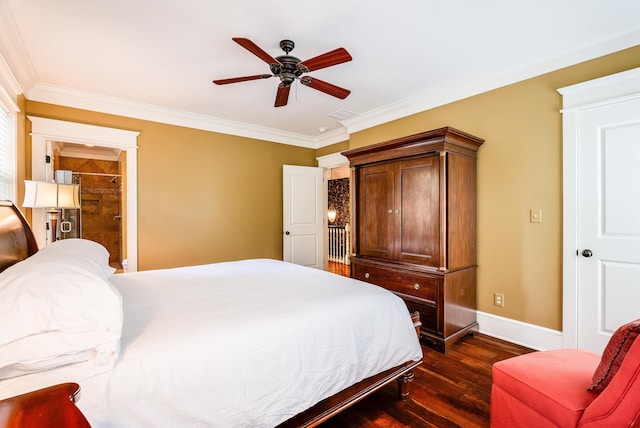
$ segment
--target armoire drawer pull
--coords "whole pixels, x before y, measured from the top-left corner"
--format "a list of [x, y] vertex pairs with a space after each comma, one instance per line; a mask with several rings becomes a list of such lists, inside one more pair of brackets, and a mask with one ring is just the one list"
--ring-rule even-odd
[[420, 284], [416, 283], [415, 283], [413, 287], [414, 287], [415, 290], [419, 290], [420, 288]]
[[370, 275], [367, 271], [364, 275], [364, 277], [368, 279], [370, 276]]

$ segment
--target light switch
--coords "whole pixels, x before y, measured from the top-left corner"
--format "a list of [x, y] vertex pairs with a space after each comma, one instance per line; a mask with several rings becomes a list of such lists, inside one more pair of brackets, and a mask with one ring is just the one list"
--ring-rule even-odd
[[542, 213], [541, 209], [531, 209], [530, 212], [530, 223], [541, 223], [542, 219]]

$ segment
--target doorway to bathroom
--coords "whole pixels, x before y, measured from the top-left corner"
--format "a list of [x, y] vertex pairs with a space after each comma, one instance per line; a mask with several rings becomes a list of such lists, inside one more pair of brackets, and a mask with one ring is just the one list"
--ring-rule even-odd
[[76, 238], [88, 239], [102, 244], [110, 254], [109, 262], [112, 267], [122, 271], [125, 257], [123, 253], [123, 230], [125, 226], [124, 182], [126, 153], [119, 148], [102, 147], [71, 143], [55, 142], [53, 147], [54, 174], [58, 175], [58, 171], [65, 171], [71, 177], [72, 183], [80, 185], [80, 210], [63, 210], [60, 214], [60, 228], [57, 232], [60, 239]]

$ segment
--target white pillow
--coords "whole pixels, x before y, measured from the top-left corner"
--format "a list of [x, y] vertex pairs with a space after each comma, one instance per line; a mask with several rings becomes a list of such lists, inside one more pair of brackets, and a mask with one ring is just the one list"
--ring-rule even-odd
[[109, 253], [104, 246], [89, 239], [70, 239], [58, 240], [38, 251], [39, 258], [45, 256], [54, 258], [58, 260], [64, 259], [64, 263], [77, 263], [89, 269], [94, 268], [98, 268], [102, 276], [107, 279], [113, 275], [116, 269], [109, 265]]
[[122, 298], [119, 291], [105, 278], [113, 273], [105, 269], [104, 252], [90, 241], [72, 240], [76, 243], [52, 244], [29, 258], [12, 266], [0, 274], [0, 379], [31, 373], [73, 363], [79, 363], [103, 366], [107, 369], [112, 367], [119, 353], [123, 319]]

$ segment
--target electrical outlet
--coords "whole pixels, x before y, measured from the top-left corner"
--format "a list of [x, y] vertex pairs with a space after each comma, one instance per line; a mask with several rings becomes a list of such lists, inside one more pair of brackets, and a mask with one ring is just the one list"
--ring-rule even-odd
[[495, 306], [504, 307], [504, 295], [500, 293], [494, 293], [494, 304]]

